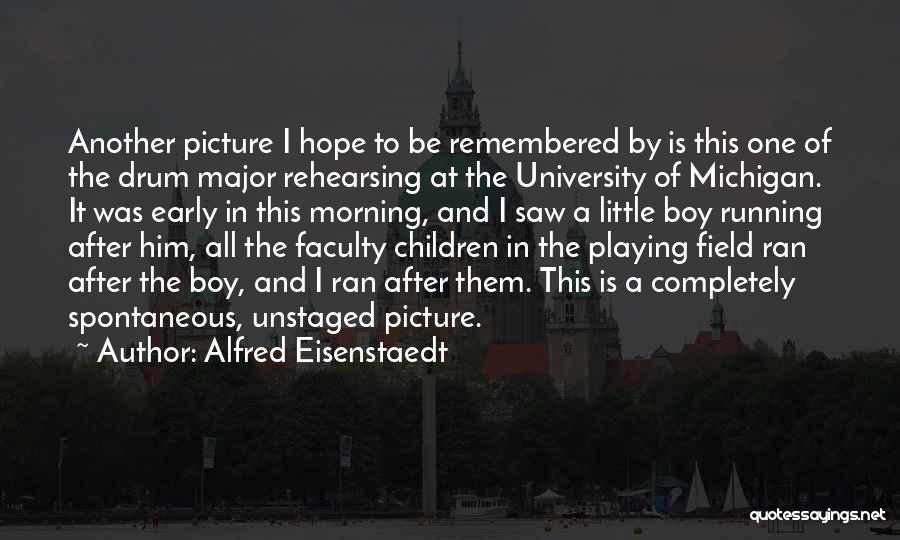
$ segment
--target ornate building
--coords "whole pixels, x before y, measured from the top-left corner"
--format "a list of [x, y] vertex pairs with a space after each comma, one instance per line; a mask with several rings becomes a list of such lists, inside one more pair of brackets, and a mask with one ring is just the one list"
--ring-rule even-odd
[[[224, 293], [201, 292], [195, 293], [190, 292], [190, 277], [192, 268], [195, 275], [204, 277], [219, 276], [218, 259], [206, 256], [206, 245], [213, 241], [212, 235], [204, 229], [194, 238], [192, 248], [188, 257], [173, 256], [166, 259], [157, 269], [157, 274], [167, 279], [171, 277], [180, 277], [182, 290], [176, 293], [168, 292], [151, 292], [148, 299], [149, 311], [156, 313], [202, 311], [212, 314], [223, 314], [229, 312], [231, 306]], [[229, 329], [206, 327], [190, 327], [186, 328], [154, 328], [149, 333], [153, 345], [161, 347], [191, 347], [196, 349], [199, 356], [207, 350], [214, 337], [224, 337], [234, 332]], [[167, 242], [188, 242], [186, 224], [170, 222], [168, 226]], [[151, 386], [160, 382], [165, 370], [165, 365], [143, 365], [145, 379]], [[179, 186], [173, 190], [171, 207], [184, 207], [182, 192]]]
[[[500, 197], [505, 197], [508, 209], [522, 206], [522, 197], [511, 183], [505, 188], [472, 188], [462, 185], [452, 188], [436, 188], [428, 181], [435, 172], [454, 170], [461, 175], [478, 164], [483, 172], [495, 173], [501, 170], [500, 166], [487, 155], [450, 153], [449, 142], [452, 138], [481, 136], [482, 126], [471, 78], [463, 69], [461, 44], [458, 44], [457, 67], [448, 81], [439, 121], [439, 134], [443, 147], [418, 168], [423, 180], [421, 190], [413, 196], [405, 192], [399, 198], [400, 207], [417, 206], [430, 225], [427, 229], [415, 232], [417, 241], [427, 242], [431, 238], [463, 240], [494, 241], [501, 247], [509, 241], [525, 241], [534, 247], [534, 236], [531, 224], [502, 223], [498, 220]], [[388, 293], [383, 284], [378, 296], [379, 312], [427, 307], [437, 312], [466, 311], [477, 313], [481, 324], [474, 336], [484, 345], [495, 343], [538, 343], [544, 340], [543, 323], [544, 295], [535, 270], [534, 258], [507, 258], [502, 249], [498, 258], [461, 259], [453, 258], [401, 259], [392, 254], [397, 242], [408, 240], [408, 234], [401, 224], [392, 224], [387, 231], [387, 260], [384, 278], [402, 275], [408, 265], [427, 275], [451, 278], [471, 265], [473, 274], [479, 277], [496, 276], [519, 276], [530, 288], [529, 292], [506, 294], [457, 292], [454, 287], [441, 293]], [[474, 208], [484, 204], [485, 196], [490, 202], [488, 223], [440, 223], [436, 214], [441, 207]]]

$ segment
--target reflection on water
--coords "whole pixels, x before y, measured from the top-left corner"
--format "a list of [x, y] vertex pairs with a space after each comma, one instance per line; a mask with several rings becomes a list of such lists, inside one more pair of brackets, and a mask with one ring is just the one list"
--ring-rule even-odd
[[[126, 525], [49, 527], [0, 527], [0, 537], [4, 540], [53, 538], [63, 540], [109, 540], [125, 538], [139, 539], [157, 535], [174, 540], [274, 540], [289, 539], [318, 540], [393, 539], [400, 540], [439, 539], [458, 540], [502, 538], [507, 539], [580, 540], [653, 539], [662, 538], [669, 539], [732, 540], [778, 538], [784, 535], [770, 535], [764, 525], [712, 521], [646, 520], [606, 521], [585, 524], [553, 522], [550, 531], [546, 531], [547, 522], [538, 520], [499, 520], [495, 522], [439, 522], [431, 526], [422, 526], [410, 521], [387, 521], [356, 523], [345, 526], [329, 523], [272, 526], [261, 524], [236, 524], [210, 525], [196, 527], [186, 523], [164, 524], [158, 531], [144, 530]], [[805, 533], [786, 537], [808, 539], [837, 538], [872, 538], [868, 524], [807, 524]]]

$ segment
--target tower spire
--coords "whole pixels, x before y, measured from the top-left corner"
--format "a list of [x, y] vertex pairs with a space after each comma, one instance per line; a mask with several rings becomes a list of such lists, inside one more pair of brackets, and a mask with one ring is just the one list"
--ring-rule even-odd
[[572, 189], [573, 203], [571, 211], [572, 216], [569, 218], [570, 224], [566, 233], [566, 238], [571, 241], [575, 241], [579, 244], [581, 252], [578, 258], [585, 260], [587, 252], [585, 248], [586, 240], [587, 236], [582, 226], [577, 221], [575, 218], [575, 210], [578, 206], [580, 201], [580, 191], [577, 186]]
[[457, 20], [457, 61], [458, 69], [462, 69], [462, 17], [458, 15]]
[[[183, 198], [180, 183], [176, 176], [176, 185], [173, 191], [172, 198], [171, 207], [183, 207]], [[180, 171], [178, 162], [176, 159], [175, 166], [175, 172], [177, 176]]]
[[474, 98], [475, 92], [470, 79], [466, 74], [462, 62], [462, 41], [458, 35], [457, 44], [457, 67], [448, 81], [439, 127], [440, 137], [446, 149], [451, 139], [466, 138], [475, 139], [481, 137], [481, 125], [480, 118]]
[[724, 306], [721, 304], [719, 295], [717, 293], [712, 309], [710, 326], [712, 331], [712, 336], [714, 340], [720, 340], [726, 324], [724, 312]]
[[[170, 221], [168, 227], [168, 236], [170, 241], [186, 240], [186, 226], [184, 222], [174, 222]], [[184, 208], [183, 196], [179, 176], [176, 176], [176, 184], [173, 189], [170, 207], [173, 208]], [[179, 165], [176, 160], [175, 167], [176, 174], [179, 173]]]
[[307, 288], [307, 306], [306, 306], [309, 311], [315, 311], [315, 307], [313, 302], [313, 298], [312, 287]]

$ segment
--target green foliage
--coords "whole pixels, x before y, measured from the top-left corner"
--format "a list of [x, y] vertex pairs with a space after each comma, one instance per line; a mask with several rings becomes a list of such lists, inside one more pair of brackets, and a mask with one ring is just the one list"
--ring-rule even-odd
[[[64, 470], [66, 500], [78, 506], [132, 502], [149, 492], [149, 502], [195, 505], [200, 473], [201, 436], [218, 438], [216, 468], [206, 474], [208, 503], [285, 500], [289, 489], [294, 502], [315, 506], [334, 505], [338, 471], [338, 436], [353, 436], [353, 464], [342, 476], [347, 507], [404, 503], [415, 508], [421, 479], [421, 381], [414, 373], [345, 366], [302, 372], [286, 383], [269, 383], [250, 365], [195, 365], [171, 367], [159, 385], [142, 395], [124, 386], [122, 373], [60, 353], [39, 355], [6, 354], [0, 362], [0, 487], [8, 496], [35, 495], [48, 508], [56, 498], [58, 437], [69, 438]], [[550, 486], [578, 498], [625, 487], [628, 463], [632, 486], [644, 481], [654, 460], [659, 470], [689, 480], [693, 460], [699, 460], [712, 496], [725, 485], [731, 461], [736, 462], [752, 497], [762, 483], [792, 482], [806, 490], [867, 484], [889, 489], [900, 488], [900, 399], [900, 360], [894, 352], [854, 353], [838, 360], [813, 351], [805, 358], [780, 358], [761, 345], [756, 352], [678, 372], [640, 393], [606, 393], [593, 402], [561, 398], [548, 377], [522, 376], [489, 383], [474, 371], [438, 369], [437, 402], [438, 480], [442, 495], [465, 488], [514, 496], [529, 482], [535, 490]]]
[[830, 360], [821, 353], [813, 352], [804, 360], [770, 358], [765, 361], [753, 356], [738, 358], [719, 367], [676, 374], [656, 391], [657, 409], [663, 412], [663, 448], [668, 459], [680, 465], [678, 472], [688, 478], [693, 459], [700, 459], [711, 483], [722, 485], [726, 482], [730, 462], [735, 461], [750, 483], [789, 481], [810, 490], [825, 490], [862, 484], [896, 488], [900, 482], [896, 465], [900, 450], [900, 401], [893, 390], [900, 381], [900, 357], [882, 352]]
[[148, 480], [151, 491], [163, 499], [189, 506], [195, 502], [195, 491], [199, 485], [202, 436], [217, 437], [216, 468], [207, 474], [209, 494], [224, 495], [229, 485], [244, 485], [249, 493], [257, 493], [267, 476], [260, 476], [262, 465], [259, 460], [264, 457], [256, 452], [262, 448], [267, 418], [273, 406], [266, 388], [249, 365], [220, 366], [209, 364], [173, 366], [169, 369], [161, 384], [152, 390], [148, 397], [152, 421], [154, 448], [153, 474]]
[[36, 357], [23, 353], [7, 353], [0, 361], [0, 489], [11, 495], [29, 495], [37, 498], [38, 504], [50, 508], [57, 497], [57, 469], [61, 436], [67, 438], [67, 448], [63, 465], [63, 477], [67, 501], [82, 505], [92, 505], [131, 497], [133, 479], [140, 475], [140, 460], [147, 434], [143, 404], [125, 389], [112, 373], [93, 363], [86, 363], [67, 353], [46, 353]]

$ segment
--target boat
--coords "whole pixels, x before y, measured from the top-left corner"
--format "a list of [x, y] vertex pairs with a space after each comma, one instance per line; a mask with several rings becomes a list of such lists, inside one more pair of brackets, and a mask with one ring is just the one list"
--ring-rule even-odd
[[731, 474], [722, 509], [723, 513], [733, 512], [742, 509], [749, 508], [749, 504], [744, 493], [735, 465], [733, 462]]
[[685, 513], [690, 513], [700, 509], [708, 509], [710, 506], [705, 487], [700, 474], [698, 462], [695, 462], [695, 466], [687, 500], [685, 508]]
[[598, 515], [593, 504], [585, 501], [578, 501], [570, 505], [555, 505], [553, 511], [554, 515], [564, 518], [581, 519], [593, 519]]
[[665, 519], [666, 517], [665, 515], [659, 512], [653, 508], [646, 508], [641, 510], [640, 517], [659, 519]]
[[471, 494], [458, 494], [453, 497], [454, 501], [454, 505], [451, 513], [452, 519], [479, 519], [504, 518], [508, 515], [510, 508], [510, 503], [508, 499], [501, 497], [481, 497]]
[[895, 522], [890, 525], [886, 527], [870, 527], [871, 532], [877, 535], [889, 535], [900, 536], [900, 527], [897, 526], [900, 524]]

